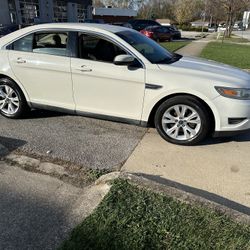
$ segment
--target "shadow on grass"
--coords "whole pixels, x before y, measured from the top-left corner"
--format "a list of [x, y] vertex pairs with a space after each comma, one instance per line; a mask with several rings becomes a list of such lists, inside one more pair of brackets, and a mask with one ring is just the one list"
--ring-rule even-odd
[[205, 199], [216, 203], [220, 205], [224, 206], [239, 212], [250, 216], [250, 208], [246, 206], [228, 199], [216, 194], [200, 189], [196, 188], [186, 185], [170, 180], [160, 177], [162, 176], [156, 175], [152, 175], [140, 173], [136, 173], [135, 175], [139, 176], [154, 182], [170, 187], [174, 188], [178, 190], [186, 192]]

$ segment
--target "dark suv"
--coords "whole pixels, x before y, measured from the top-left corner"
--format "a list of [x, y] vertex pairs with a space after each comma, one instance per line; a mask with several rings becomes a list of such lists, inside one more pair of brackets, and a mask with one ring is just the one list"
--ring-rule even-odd
[[136, 20], [131, 20], [129, 21], [125, 24], [123, 25], [126, 27], [134, 29], [138, 31], [140, 31], [144, 29], [149, 26], [160, 26], [162, 25], [157, 22], [152, 20], [138, 19], [134, 19]]
[[3, 25], [5, 26], [0, 25], [0, 37], [1, 37], [15, 31], [19, 29], [19, 26], [14, 24], [10, 25]]

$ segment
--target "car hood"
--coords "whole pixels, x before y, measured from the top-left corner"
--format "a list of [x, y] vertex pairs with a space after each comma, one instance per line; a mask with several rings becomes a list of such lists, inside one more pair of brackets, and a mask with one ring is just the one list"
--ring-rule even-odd
[[237, 68], [224, 64], [209, 60], [202, 59], [193, 57], [182, 57], [180, 60], [172, 64], [165, 65], [163, 64], [158, 65], [160, 69], [168, 71], [172, 69], [174, 71], [178, 71], [179, 74], [185, 74], [195, 76], [214, 81], [236, 84], [236, 86], [239, 84], [250, 87], [250, 74], [247, 72]]

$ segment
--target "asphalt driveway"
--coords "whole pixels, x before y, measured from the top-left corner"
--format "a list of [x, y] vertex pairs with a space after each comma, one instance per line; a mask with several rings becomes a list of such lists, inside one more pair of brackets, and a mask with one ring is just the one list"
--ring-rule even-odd
[[69, 162], [84, 167], [94, 169], [115, 169], [121, 167], [133, 151], [147, 130], [141, 127], [130, 125], [93, 119], [76, 116], [72, 116], [58, 113], [43, 111], [34, 111], [28, 119], [12, 120], [0, 116], [0, 143], [11, 150], [17, 149], [26, 154], [43, 157], [48, 157], [56, 160]]

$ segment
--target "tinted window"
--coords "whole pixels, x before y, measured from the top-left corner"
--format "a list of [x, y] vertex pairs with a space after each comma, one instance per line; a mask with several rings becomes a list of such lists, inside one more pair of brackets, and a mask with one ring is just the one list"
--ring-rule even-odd
[[152, 63], [158, 63], [156, 64], [165, 63], [171, 63], [173, 58], [173, 54], [168, 51], [152, 40], [141, 34], [137, 32], [129, 31], [123, 31], [115, 34], [117, 34], [117, 35], [128, 43], [138, 51]]
[[161, 27], [161, 32], [170, 33], [171, 32], [169, 28], [163, 27]]
[[32, 51], [33, 39], [33, 34], [26, 36], [16, 41], [12, 44], [12, 49], [18, 51], [23, 51], [30, 52]]
[[154, 21], [150, 20], [148, 21], [148, 25], [156, 26], [160, 26], [160, 24]]
[[165, 32], [165, 30], [161, 27], [157, 27], [156, 30], [158, 32]]
[[47, 33], [36, 33], [34, 37], [33, 48], [33, 52], [36, 53], [49, 54], [53, 55], [66, 56], [67, 54], [67, 46], [68, 34], [66, 33], [59, 33], [57, 32], [49, 33], [45, 32]]
[[113, 63], [114, 59], [117, 55], [126, 54], [126, 52], [116, 45], [107, 40], [104, 39], [100, 37], [86, 34], [80, 34], [79, 37], [79, 58], [96, 61], [99, 61]]

